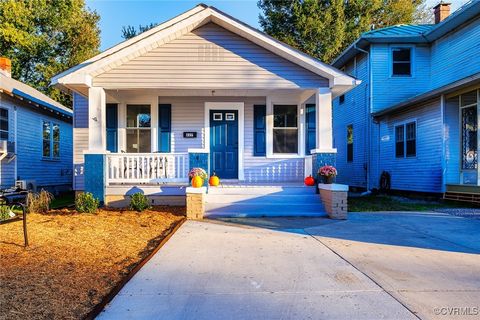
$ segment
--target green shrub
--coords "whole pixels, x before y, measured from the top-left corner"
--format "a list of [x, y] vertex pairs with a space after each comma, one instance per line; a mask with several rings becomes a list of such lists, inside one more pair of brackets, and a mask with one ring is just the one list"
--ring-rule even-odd
[[95, 213], [99, 206], [99, 200], [94, 197], [92, 193], [85, 192], [87, 193], [81, 193], [76, 196], [75, 203], [75, 207], [77, 212], [82, 213]]
[[54, 196], [49, 192], [43, 189], [38, 193], [29, 192], [27, 196], [27, 212], [32, 213], [32, 212], [41, 213], [46, 213], [50, 210], [50, 206], [51, 202], [54, 198]]
[[10, 213], [10, 207], [6, 206], [7, 205], [4, 205], [0, 206], [0, 221], [5, 220], [7, 220], [11, 218]]
[[137, 192], [131, 196], [131, 200], [129, 208], [136, 211], [141, 212], [149, 208], [150, 208], [149, 202], [147, 196], [140, 192]]

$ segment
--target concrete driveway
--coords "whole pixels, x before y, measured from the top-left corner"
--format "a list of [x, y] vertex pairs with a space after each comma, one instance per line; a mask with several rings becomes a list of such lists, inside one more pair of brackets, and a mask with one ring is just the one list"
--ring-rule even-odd
[[[409, 214], [351, 214], [349, 221], [335, 221], [323, 218], [231, 219], [198, 222], [187, 221], [168, 242], [121, 291], [107, 308], [100, 314], [99, 319], [414, 319], [422, 318], [427, 319], [478, 319], [480, 283], [480, 221], [439, 214]], [[463, 316], [454, 315], [462, 310]]]

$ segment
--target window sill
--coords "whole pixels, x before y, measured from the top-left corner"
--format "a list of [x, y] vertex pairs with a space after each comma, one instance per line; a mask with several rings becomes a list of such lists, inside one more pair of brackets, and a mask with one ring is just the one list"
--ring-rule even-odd
[[42, 157], [42, 161], [51, 162], [60, 162], [61, 160], [61, 158], [54, 158]]

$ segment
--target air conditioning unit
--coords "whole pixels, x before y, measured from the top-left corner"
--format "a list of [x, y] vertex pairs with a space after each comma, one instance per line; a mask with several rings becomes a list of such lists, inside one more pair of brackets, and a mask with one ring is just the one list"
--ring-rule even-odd
[[37, 187], [36, 182], [35, 180], [17, 180], [15, 186], [17, 188], [24, 189], [22, 190], [27, 190], [35, 192], [37, 191]]

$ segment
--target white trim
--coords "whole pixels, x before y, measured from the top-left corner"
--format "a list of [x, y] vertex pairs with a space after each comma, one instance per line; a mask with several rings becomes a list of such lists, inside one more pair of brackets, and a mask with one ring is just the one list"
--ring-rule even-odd
[[190, 153], [209, 153], [209, 150], [208, 149], [198, 148], [188, 148], [187, 152]]
[[311, 150], [311, 154], [315, 154], [330, 153], [337, 153], [337, 149], [335, 148], [331, 148], [333, 149], [313, 149]]
[[[244, 102], [205, 102], [204, 113], [204, 149], [210, 151], [210, 110], [238, 110], [238, 180], [243, 181], [244, 179], [244, 112]], [[210, 160], [209, 163], [210, 166]]]

